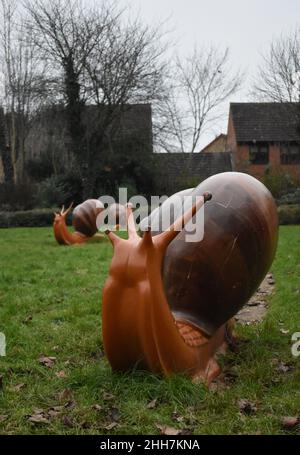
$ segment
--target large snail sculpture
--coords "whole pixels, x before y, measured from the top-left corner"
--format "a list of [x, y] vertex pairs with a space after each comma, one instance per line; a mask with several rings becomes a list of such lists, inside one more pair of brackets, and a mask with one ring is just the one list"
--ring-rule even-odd
[[[262, 183], [247, 174], [228, 172], [210, 177], [193, 190], [187, 190], [186, 194], [197, 196], [196, 201], [181, 217], [175, 219], [168, 230], [151, 232], [151, 215], [141, 238], [136, 231], [132, 209], [127, 207], [128, 241], [110, 231], [106, 232], [113, 245], [114, 250], [108, 278], [103, 289], [102, 322], [104, 349], [112, 368], [118, 372], [139, 368], [166, 375], [178, 373], [210, 383], [220, 372], [216, 355], [225, 348], [231, 319], [247, 301], [256, 290], [269, 269], [276, 252], [278, 226], [276, 206], [270, 193]], [[186, 242], [186, 226], [204, 204], [204, 238], [200, 241]], [[161, 218], [168, 204], [163, 204], [155, 215]], [[181, 224], [185, 227], [180, 231]]]
[[[72, 208], [72, 203], [66, 211], [63, 206], [60, 212], [55, 214], [53, 225], [54, 236], [57, 242], [62, 245], [71, 245], [84, 243], [93, 237], [98, 232], [97, 221], [97, 216], [104, 212], [104, 204], [98, 199], [88, 199], [74, 208], [72, 215], [72, 224], [74, 228], [74, 232], [72, 232], [67, 228], [66, 219]], [[117, 204], [112, 204], [107, 211], [108, 216], [110, 215], [115, 219], [117, 226], [120, 218], [126, 213], [124, 206]]]

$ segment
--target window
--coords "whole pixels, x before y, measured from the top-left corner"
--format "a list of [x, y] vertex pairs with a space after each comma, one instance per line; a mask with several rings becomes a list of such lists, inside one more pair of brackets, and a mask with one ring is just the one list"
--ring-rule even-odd
[[280, 148], [280, 158], [281, 164], [300, 164], [300, 144], [294, 143], [289, 143], [285, 144], [282, 144]]
[[269, 160], [269, 145], [267, 144], [251, 144], [250, 146], [249, 159], [251, 164], [268, 164]]

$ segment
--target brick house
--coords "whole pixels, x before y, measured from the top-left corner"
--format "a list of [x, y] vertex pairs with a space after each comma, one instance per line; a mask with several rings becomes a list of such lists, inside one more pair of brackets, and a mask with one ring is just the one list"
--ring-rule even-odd
[[222, 133], [221, 133], [201, 150], [200, 152], [202, 153], [206, 153], [225, 152], [226, 150], [227, 139], [227, 135]]
[[268, 170], [288, 174], [300, 181], [300, 103], [231, 103], [230, 107], [228, 125], [226, 150], [231, 152], [233, 165], [234, 170], [246, 172], [258, 178], [262, 178]]

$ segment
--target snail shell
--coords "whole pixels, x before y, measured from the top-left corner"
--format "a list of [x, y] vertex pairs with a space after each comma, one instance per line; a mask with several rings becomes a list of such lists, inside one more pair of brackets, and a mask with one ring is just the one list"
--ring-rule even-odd
[[[164, 259], [162, 271], [164, 287], [168, 303], [176, 320], [187, 322], [199, 328], [208, 335], [212, 335], [218, 328], [236, 314], [257, 289], [270, 267], [276, 251], [278, 232], [278, 222], [276, 205], [271, 194], [261, 182], [246, 174], [234, 172], [226, 172], [208, 178], [195, 188], [191, 195], [200, 195], [207, 191], [213, 194], [212, 200], [205, 205], [204, 214], [204, 239], [197, 242], [186, 242], [184, 229], [168, 246]], [[159, 210], [161, 216], [164, 204]]]
[[102, 202], [97, 199], [88, 199], [74, 208], [73, 213], [72, 219], [72, 223], [76, 231], [89, 237], [93, 236], [97, 232], [96, 219], [99, 213], [101, 213], [104, 208]]

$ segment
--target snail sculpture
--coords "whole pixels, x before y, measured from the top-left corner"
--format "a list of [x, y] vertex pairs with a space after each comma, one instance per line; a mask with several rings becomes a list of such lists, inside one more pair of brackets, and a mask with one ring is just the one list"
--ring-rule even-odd
[[[114, 251], [108, 278], [103, 289], [102, 325], [104, 348], [113, 370], [122, 371], [139, 368], [166, 375], [181, 373], [198, 380], [203, 380], [209, 384], [220, 372], [216, 358], [218, 353], [225, 348], [230, 320], [255, 291], [269, 269], [276, 251], [278, 226], [276, 206], [270, 193], [263, 184], [252, 177], [241, 173], [229, 172], [210, 177], [191, 192], [197, 199], [190, 209], [172, 223], [168, 231], [151, 233], [151, 221], [142, 238], [137, 234], [132, 209], [128, 206], [128, 240], [121, 239], [109, 230], [107, 234], [113, 245]], [[204, 219], [204, 237], [202, 241], [186, 243], [185, 227], [179, 232], [180, 225], [186, 226], [205, 202]], [[159, 210], [159, 216], [163, 215], [164, 203]]]
[[103, 213], [103, 217], [98, 219], [98, 224], [104, 224], [106, 216], [113, 221], [117, 228], [122, 219], [123, 224], [126, 213], [126, 210], [124, 206], [120, 204], [111, 204], [106, 211], [104, 210], [104, 206], [100, 200], [96, 199], [88, 199], [74, 208], [72, 216], [72, 222], [75, 232], [69, 231], [65, 221], [72, 208], [72, 203], [66, 211], [62, 206], [62, 210], [58, 213], [55, 213], [55, 216], [53, 224], [54, 236], [59, 244], [68, 245], [80, 244], [85, 242], [95, 235], [98, 230], [97, 223], [97, 217]]
[[96, 199], [88, 199], [73, 209], [72, 223], [75, 229], [73, 233], [69, 230], [66, 224], [66, 218], [72, 208], [72, 203], [67, 210], [62, 209], [59, 213], [55, 213], [55, 216], [53, 224], [54, 236], [59, 244], [67, 245], [80, 244], [85, 242], [91, 238], [97, 231], [96, 218], [104, 209], [103, 203]]

